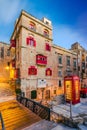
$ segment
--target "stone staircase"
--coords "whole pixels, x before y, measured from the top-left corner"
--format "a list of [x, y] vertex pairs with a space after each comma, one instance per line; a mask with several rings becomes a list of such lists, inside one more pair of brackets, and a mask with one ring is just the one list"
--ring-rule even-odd
[[16, 96], [14, 88], [10, 87], [11, 86], [7, 83], [0, 83], [0, 102], [8, 101], [9, 100], [16, 99]]
[[[6, 130], [21, 130], [26, 127], [31, 125], [41, 120], [42, 119], [28, 109], [24, 107], [24, 106], [20, 104], [15, 100], [9, 100], [9, 101], [1, 103], [0, 104], [0, 110], [2, 114], [3, 119], [5, 127]], [[2, 130], [1, 126], [1, 122], [0, 125], [0, 130]]]

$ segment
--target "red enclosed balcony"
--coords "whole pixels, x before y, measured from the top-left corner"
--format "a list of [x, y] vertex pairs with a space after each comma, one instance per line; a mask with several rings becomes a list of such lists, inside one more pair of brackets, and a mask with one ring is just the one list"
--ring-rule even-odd
[[47, 56], [46, 56], [39, 54], [37, 55], [36, 56], [36, 64], [41, 65], [47, 65]]
[[16, 40], [11, 40], [10, 43], [10, 47], [14, 47], [15, 49], [16, 45]]

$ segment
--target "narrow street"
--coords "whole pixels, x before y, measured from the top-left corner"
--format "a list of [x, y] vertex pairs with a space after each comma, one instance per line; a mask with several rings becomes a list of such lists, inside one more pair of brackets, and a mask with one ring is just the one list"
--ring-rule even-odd
[[14, 88], [13, 88], [8, 84], [10, 83], [0, 83], [0, 102], [8, 101], [9, 100], [16, 99], [15, 92]]

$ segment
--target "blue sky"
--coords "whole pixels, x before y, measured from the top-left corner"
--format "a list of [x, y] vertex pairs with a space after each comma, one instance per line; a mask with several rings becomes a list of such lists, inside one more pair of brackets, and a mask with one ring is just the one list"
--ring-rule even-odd
[[25, 1], [19, 0], [0, 0], [0, 41], [6, 42], [9, 43], [10, 37], [12, 33], [14, 28], [14, 24], [16, 19], [19, 15], [22, 9], [28, 12], [39, 19], [41, 19], [44, 17], [45, 17], [52, 21], [53, 29], [53, 43], [68, 49], [74, 42], [78, 42], [84, 47], [87, 49], [87, 0], [23, 0]]

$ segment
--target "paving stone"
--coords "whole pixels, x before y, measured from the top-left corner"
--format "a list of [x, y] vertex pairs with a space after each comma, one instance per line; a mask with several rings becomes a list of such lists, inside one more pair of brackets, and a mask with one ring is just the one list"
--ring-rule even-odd
[[50, 121], [43, 120], [41, 121], [40, 121], [34, 124], [29, 127], [22, 129], [23, 130], [50, 130], [58, 125], [57, 123], [54, 123]]

